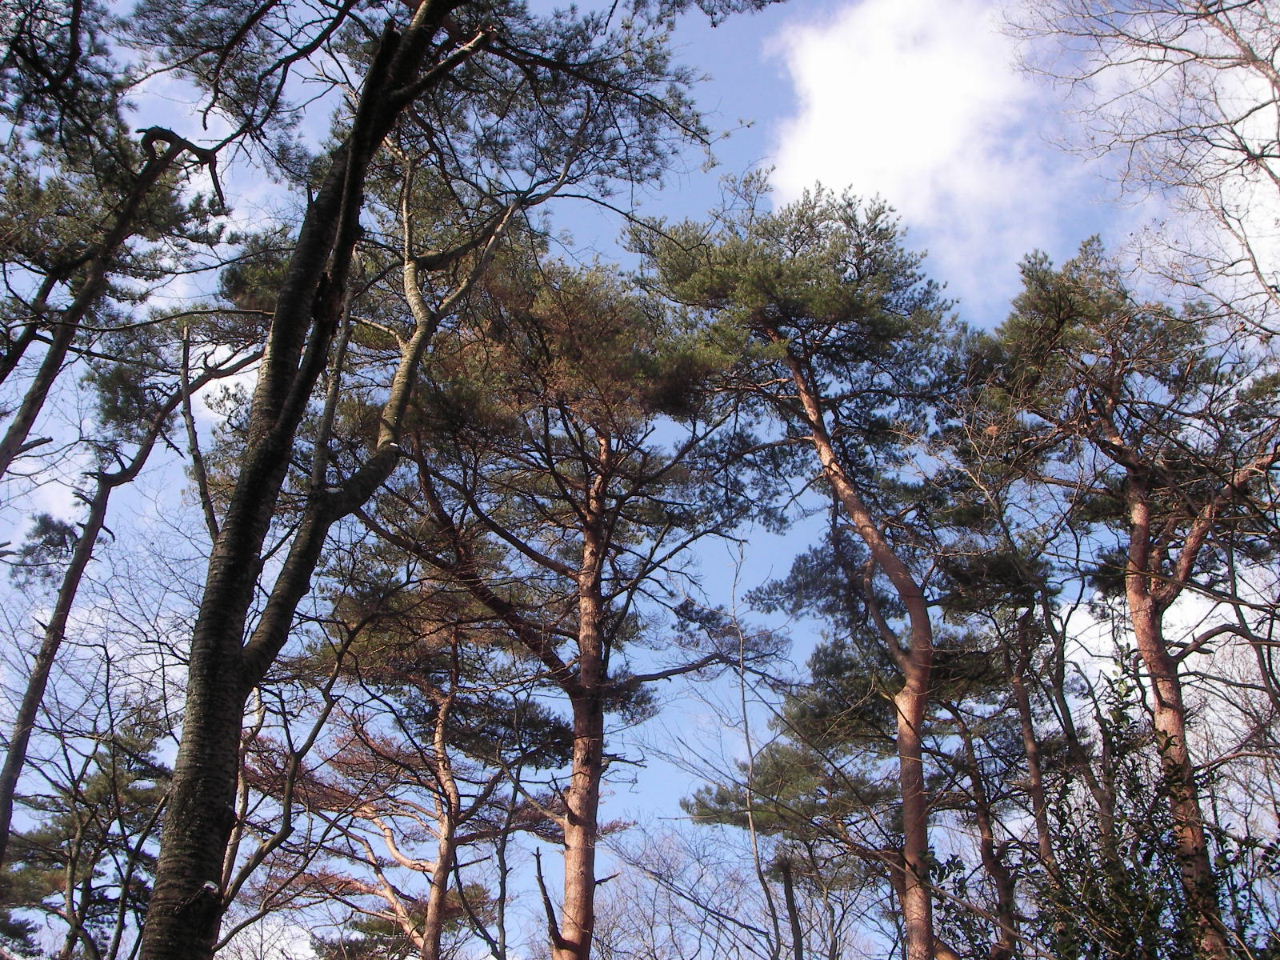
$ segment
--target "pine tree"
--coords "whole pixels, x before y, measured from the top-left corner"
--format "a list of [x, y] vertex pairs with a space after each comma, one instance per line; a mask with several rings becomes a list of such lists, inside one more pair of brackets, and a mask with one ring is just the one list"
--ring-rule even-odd
[[13, 834], [11, 866], [6, 879], [9, 905], [42, 913], [63, 929], [57, 956], [63, 959], [111, 960], [128, 954], [139, 931], [150, 896], [156, 861], [155, 848], [171, 771], [156, 757], [163, 732], [155, 721], [143, 714], [67, 747], [88, 749], [60, 776], [49, 778], [49, 790], [24, 798], [34, 827]]

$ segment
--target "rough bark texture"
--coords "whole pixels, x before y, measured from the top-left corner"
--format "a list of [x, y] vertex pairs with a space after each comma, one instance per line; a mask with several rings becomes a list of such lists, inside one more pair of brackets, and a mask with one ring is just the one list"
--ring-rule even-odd
[[[335, 150], [330, 171], [307, 211], [279, 297], [251, 407], [247, 446], [232, 497], [210, 560], [204, 594], [193, 634], [183, 728], [154, 885], [141, 943], [141, 960], [198, 960], [211, 956], [224, 906], [220, 887], [224, 854], [233, 825], [241, 722], [247, 698], [286, 636], [293, 610], [275, 609], [276, 633], [258, 638], [247, 656], [242, 646], [248, 608], [254, 594], [262, 549], [294, 446], [296, 432], [325, 363], [341, 307], [359, 227], [366, 169], [405, 102], [391, 94], [411, 81], [449, 5], [441, 0], [424, 0], [403, 37], [388, 28], [373, 59], [348, 138]], [[298, 581], [309, 581], [312, 569], [287, 570], [283, 593], [296, 598]], [[318, 556], [308, 543], [302, 553]]]

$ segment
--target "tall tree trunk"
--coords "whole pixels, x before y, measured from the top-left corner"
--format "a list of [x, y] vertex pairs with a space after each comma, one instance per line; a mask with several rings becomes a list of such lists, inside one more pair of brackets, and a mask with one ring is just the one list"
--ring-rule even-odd
[[1072, 771], [1084, 781], [1097, 809], [1101, 844], [1106, 855], [1113, 860], [1116, 847], [1115, 810], [1115, 791], [1105, 768], [1101, 779], [1093, 768], [1088, 751], [1075, 722], [1072, 704], [1068, 696], [1066, 677], [1066, 635], [1064, 630], [1053, 628], [1053, 611], [1051, 602], [1043, 592], [1040, 601], [1042, 622], [1053, 638], [1053, 658], [1049, 671], [1048, 693], [1062, 729], [1067, 755]]
[[564, 857], [564, 895], [559, 935], [552, 951], [553, 960], [589, 960], [594, 928], [595, 868], [604, 728], [602, 704], [597, 693], [575, 698], [573, 724], [574, 735], [571, 783], [565, 794]]
[[438, 824], [437, 856], [429, 887], [423, 933], [422, 960], [440, 960], [441, 943], [446, 915], [448, 887], [453, 870], [457, 845], [457, 832], [462, 813], [461, 797], [449, 755], [448, 722], [455, 702], [459, 675], [458, 653], [459, 639], [456, 628], [452, 637], [450, 691], [439, 701], [433, 736], [434, 767], [439, 795], [437, 802]]
[[442, 824], [437, 846], [437, 857], [429, 886], [423, 933], [422, 960], [440, 960], [442, 938], [447, 914], [449, 881], [453, 871], [456, 853], [456, 826], [451, 818]]
[[1130, 524], [1130, 544], [1125, 578], [1126, 594], [1131, 623], [1138, 649], [1152, 682], [1154, 727], [1165, 786], [1174, 827], [1181, 878], [1199, 950], [1209, 960], [1226, 960], [1229, 954], [1219, 910], [1217, 883], [1208, 852], [1203, 819], [1187, 737], [1187, 716], [1177, 662], [1170, 653], [1161, 630], [1164, 607], [1153, 594], [1155, 586], [1151, 546], [1153, 534], [1147, 486], [1141, 477], [1131, 472], [1126, 487]]
[[964, 765], [970, 784], [973, 811], [978, 829], [980, 855], [983, 866], [995, 889], [996, 895], [995, 915], [998, 927], [997, 939], [990, 947], [990, 960], [1012, 960], [1016, 953], [1018, 938], [1018, 915], [1014, 877], [1004, 860], [995, 834], [996, 824], [989, 795], [974, 745], [974, 737], [958, 708], [952, 708], [963, 746]]
[[792, 954], [793, 960], [805, 960], [805, 943], [799, 908], [795, 894], [793, 871], [791, 861], [785, 855], [777, 864], [782, 879], [785, 903], [787, 911], [792, 943]]
[[897, 740], [904, 837], [903, 854], [903, 886], [901, 904], [906, 935], [908, 960], [934, 960], [934, 937], [931, 900], [928, 884], [928, 839], [922, 732], [928, 702], [929, 663], [915, 664], [894, 701], [897, 713]]
[[[318, 506], [309, 511], [307, 528], [296, 536], [308, 541], [294, 547], [270, 602], [271, 636], [257, 636], [251, 648], [242, 646], [248, 609], [254, 595], [262, 548], [294, 448], [296, 433], [327, 357], [343, 302], [359, 226], [365, 176], [371, 160], [405, 102], [391, 92], [406, 90], [450, 5], [449, 0], [423, 0], [403, 37], [388, 26], [373, 58], [349, 135], [334, 151], [329, 174], [309, 206], [281, 290], [251, 406], [247, 445], [230, 504], [210, 559], [205, 590], [193, 634], [183, 726], [152, 895], [142, 936], [141, 960], [202, 960], [211, 956], [224, 906], [220, 886], [226, 847], [233, 826], [241, 723], [247, 699], [286, 638], [294, 610], [313, 571], [318, 549], [311, 538], [322, 538], [336, 515]], [[379, 450], [378, 469], [387, 469], [387, 459]]]
[[113, 485], [100, 475], [94, 495], [89, 503], [89, 512], [58, 591], [53, 612], [45, 627], [40, 647], [32, 664], [0, 775], [0, 867], [5, 863], [10, 835], [17, 786], [26, 762], [27, 752], [55, 660], [65, 637], [70, 612], [104, 522]]
[[[786, 359], [823, 473], [869, 551], [872, 561], [888, 578], [908, 614], [909, 640], [905, 648], [877, 614], [877, 623], [902, 672], [904, 683], [894, 699], [897, 720], [897, 743], [904, 834], [902, 883], [900, 896], [907, 943], [907, 960], [934, 960], [936, 950], [928, 876], [928, 810], [923, 761], [923, 731], [929, 700], [934, 649], [932, 623], [923, 590], [886, 538], [880, 526], [849, 477], [831, 439], [814, 384], [800, 360], [788, 351]], [[786, 340], [773, 328], [765, 331], [773, 343], [785, 346]]]
[[605, 612], [601, 588], [607, 542], [603, 522], [611, 459], [611, 445], [608, 437], [599, 438], [599, 472], [592, 482], [584, 507], [582, 563], [578, 575], [578, 666], [576, 690], [570, 695], [573, 713], [573, 749], [570, 785], [565, 794], [564, 835], [564, 895], [559, 933], [552, 949], [553, 960], [589, 960], [594, 928], [595, 865], [601, 780], [603, 772], [604, 718], [603, 701], [605, 640], [602, 633]]

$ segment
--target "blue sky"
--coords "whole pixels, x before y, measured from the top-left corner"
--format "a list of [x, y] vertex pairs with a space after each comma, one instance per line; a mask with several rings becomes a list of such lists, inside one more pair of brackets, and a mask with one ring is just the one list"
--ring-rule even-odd
[[[780, 203], [817, 184], [883, 197], [900, 211], [909, 229], [911, 246], [930, 250], [927, 268], [957, 300], [960, 317], [978, 326], [1001, 323], [1018, 285], [1017, 262], [1026, 252], [1041, 247], [1062, 261], [1087, 237], [1097, 232], [1118, 248], [1150, 213], [1107, 202], [1115, 192], [1100, 164], [1064, 152], [1054, 141], [1072, 136], [1057, 92], [1016, 69], [1014, 44], [1001, 32], [1001, 4], [988, 0], [790, 0], [753, 15], [738, 15], [713, 29], [699, 13], [685, 16], [675, 37], [682, 60], [710, 76], [694, 93], [713, 128], [731, 133], [715, 147], [720, 166], [707, 172], [695, 153], [645, 205], [647, 213], [699, 218], [719, 199], [718, 178], [771, 166]], [[676, 800], [698, 786], [691, 776], [655, 759], [633, 787], [623, 781], [610, 789], [603, 816], [678, 816]], [[706, 708], [688, 702], [642, 733], [619, 737], [616, 747], [636, 750], [635, 735], [655, 741], [681, 734], [720, 740], [730, 757], [741, 745]], [[787, 570], [789, 543], [760, 537], [741, 574], [740, 593]], [[609, 253], [621, 223], [577, 210], [563, 220], [580, 242]], [[274, 183], [246, 183], [237, 215], [250, 222], [258, 210], [276, 206]], [[714, 548], [702, 559], [710, 593], [733, 579], [729, 553]], [[799, 662], [815, 639], [799, 624], [793, 632]], [[158, 80], [152, 92], [162, 98], [170, 89]], [[723, 684], [716, 692], [732, 702], [734, 691]], [[165, 487], [170, 475], [154, 474], [156, 487]], [[329, 110], [320, 108], [316, 124], [322, 127]]]
[[[1116, 250], [1153, 212], [1109, 202], [1117, 192], [1102, 163], [1068, 153], [1060, 145], [1075, 135], [1061, 92], [1016, 67], [1017, 46], [1001, 26], [1020, 0], [792, 0], [774, 4], [757, 13], [734, 15], [715, 27], [696, 9], [682, 17], [674, 38], [680, 60], [708, 78], [693, 92], [712, 130], [724, 136], [715, 143], [716, 169], [703, 170], [704, 156], [692, 149], [654, 197], [642, 198], [642, 213], [699, 219], [718, 201], [720, 177], [771, 167], [778, 203], [817, 183], [866, 196], [880, 195], [903, 215], [914, 247], [929, 250], [928, 270], [958, 301], [963, 319], [986, 327], [1001, 322], [1017, 284], [1017, 262], [1031, 249], [1046, 249], [1057, 261], [1069, 257], [1084, 239], [1098, 232]], [[621, 225], [616, 215], [591, 212], [581, 204], [561, 204], [555, 220], [573, 233], [575, 246], [613, 258]], [[236, 218], [248, 222], [276, 207], [278, 187], [257, 176], [234, 184]], [[183, 114], [183, 95], [166, 76], [149, 84], [150, 108]], [[318, 137], [328, 127], [329, 107], [313, 103], [303, 130]], [[564, 0], [532, 0], [544, 12], [562, 6]]]

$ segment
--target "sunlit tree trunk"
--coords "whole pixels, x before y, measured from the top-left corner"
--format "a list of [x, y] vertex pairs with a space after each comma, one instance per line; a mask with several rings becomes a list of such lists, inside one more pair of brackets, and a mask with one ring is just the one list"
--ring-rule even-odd
[[[876, 614], [878, 625], [902, 672], [904, 683], [894, 698], [897, 721], [897, 745], [903, 826], [901, 905], [907, 944], [907, 960], [935, 960], [935, 945], [929, 877], [928, 803], [925, 788], [923, 734], [929, 701], [934, 649], [932, 623], [923, 589], [886, 539], [883, 531], [849, 478], [829, 436], [819, 397], [802, 363], [790, 353], [786, 358], [823, 472], [857, 532], [867, 546], [874, 564], [886, 575], [907, 611], [909, 637], [905, 648], [887, 624]], [[768, 333], [776, 345], [785, 342], [775, 330]]]
[[1147, 486], [1143, 479], [1131, 470], [1126, 491], [1131, 531], [1125, 585], [1131, 624], [1137, 646], [1151, 680], [1155, 734], [1173, 822], [1182, 881], [1187, 897], [1190, 918], [1201, 954], [1213, 960], [1225, 960], [1229, 954], [1219, 910], [1217, 884], [1207, 846], [1204, 823], [1187, 736], [1187, 714], [1177, 662], [1171, 655], [1163, 635], [1162, 620], [1165, 605], [1153, 594], [1151, 578], [1153, 532]]
[[599, 440], [600, 474], [593, 479], [584, 507], [582, 564], [578, 574], [578, 667], [576, 685], [570, 696], [573, 714], [573, 746], [570, 784], [564, 795], [564, 893], [559, 934], [552, 950], [553, 960], [589, 960], [594, 928], [595, 869], [601, 780], [603, 773], [604, 715], [602, 696], [605, 679], [603, 626], [604, 606], [601, 590], [605, 551], [604, 513], [611, 448], [607, 436]]

